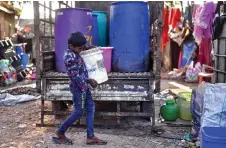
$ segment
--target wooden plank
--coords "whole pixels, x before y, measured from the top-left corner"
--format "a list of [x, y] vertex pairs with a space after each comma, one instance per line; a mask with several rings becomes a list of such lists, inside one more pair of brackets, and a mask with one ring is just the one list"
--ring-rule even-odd
[[40, 22], [39, 17], [40, 19], [39, 10], [39, 3], [38, 1], [34, 1], [33, 3], [34, 13], [34, 35], [35, 33], [34, 40], [34, 47], [36, 55], [35, 54], [36, 60], [36, 76], [37, 82], [36, 80], [37, 90], [39, 92], [41, 92], [41, 76], [40, 78], [42, 64], [41, 60], [40, 45], [40, 32], [39, 28], [40, 26]]

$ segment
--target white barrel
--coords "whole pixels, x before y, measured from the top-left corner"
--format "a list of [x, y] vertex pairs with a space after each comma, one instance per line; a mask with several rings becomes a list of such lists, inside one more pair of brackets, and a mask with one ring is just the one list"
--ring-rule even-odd
[[94, 48], [84, 51], [83, 50], [80, 54], [84, 61], [87, 69], [89, 78], [92, 79], [96, 80], [98, 84], [105, 82], [108, 80], [108, 77], [106, 69], [104, 65], [104, 60], [101, 49], [100, 47], [96, 47], [98, 48]]

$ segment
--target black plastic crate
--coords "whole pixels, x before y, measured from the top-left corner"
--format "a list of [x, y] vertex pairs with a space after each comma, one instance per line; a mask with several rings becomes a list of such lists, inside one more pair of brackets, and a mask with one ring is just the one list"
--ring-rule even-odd
[[5, 51], [3, 50], [0, 51], [0, 58], [3, 59], [3, 58], [6, 59], [10, 59], [8, 58], [16, 56], [16, 53], [13, 47], [11, 47], [6, 50]]
[[19, 71], [17, 71], [17, 77], [18, 81], [20, 81], [24, 80], [27, 75], [32, 72], [32, 69], [30, 68], [25, 68], [27, 69], [23, 69]]
[[11, 40], [0, 40], [0, 52], [4, 53], [9, 49], [13, 47], [13, 42], [12, 44]]

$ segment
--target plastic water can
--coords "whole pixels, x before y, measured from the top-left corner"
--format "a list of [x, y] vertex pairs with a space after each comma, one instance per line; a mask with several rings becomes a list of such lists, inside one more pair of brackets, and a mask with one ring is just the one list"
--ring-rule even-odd
[[190, 105], [191, 99], [191, 92], [182, 92], [177, 95], [179, 96], [177, 102], [180, 110], [179, 115], [179, 117], [180, 119], [190, 121], [192, 118], [191, 110], [190, 106], [192, 105]]
[[102, 83], [108, 80], [108, 77], [106, 69], [104, 65], [104, 60], [101, 49], [100, 47], [96, 47], [98, 48], [94, 48], [84, 51], [81, 52], [80, 55], [83, 59], [85, 63], [88, 73], [89, 78], [96, 80], [98, 84]]

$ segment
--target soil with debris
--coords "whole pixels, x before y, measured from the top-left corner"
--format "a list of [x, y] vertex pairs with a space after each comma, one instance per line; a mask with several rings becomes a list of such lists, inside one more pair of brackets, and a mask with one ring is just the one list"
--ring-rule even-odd
[[23, 88], [17, 88], [9, 90], [4, 91], [4, 93], [8, 93], [12, 95], [21, 95], [25, 94], [29, 95], [38, 96], [41, 94], [37, 93], [37, 89], [35, 88], [25, 87], [21, 87]]
[[[65, 148], [75, 147], [78, 148], [90, 147], [85, 144], [86, 140], [86, 130], [83, 128], [70, 128], [67, 133], [67, 136], [73, 140], [74, 144], [73, 146], [57, 145], [52, 143], [51, 139], [57, 127], [53, 128], [42, 128], [36, 127], [36, 123], [40, 123], [40, 107], [41, 101], [37, 100], [35, 101], [29, 102], [9, 107], [0, 107], [0, 112], [1, 116], [0, 121], [0, 148]], [[92, 146], [92, 148], [99, 147], [106, 148], [104, 147], [113, 148], [177, 148], [183, 138], [184, 134], [190, 131], [190, 128], [178, 127], [171, 127], [164, 124], [159, 124], [157, 121], [160, 106], [156, 105], [156, 115], [157, 131], [163, 131], [162, 135], [157, 132], [151, 132], [151, 127], [150, 122], [144, 119], [138, 118], [126, 118], [122, 119], [122, 123], [125, 128], [95, 128], [96, 136], [108, 141], [107, 146]], [[30, 88], [24, 88], [7, 92], [15, 94], [20, 94], [26, 92], [34, 95], [34, 89]], [[49, 109], [51, 105], [50, 103], [45, 103], [45, 109]], [[106, 119], [110, 122], [116, 122], [116, 118], [110, 119], [112, 120]], [[53, 118], [48, 117], [46, 120], [52, 122]], [[99, 122], [99, 119], [95, 121]]]
[[[17, 105], [13, 107], [0, 107], [0, 112], [1, 116], [0, 121], [0, 147], [3, 148], [11, 147], [12, 148], [29, 148], [33, 147], [48, 148], [59, 148], [74, 147], [72, 146], [57, 145], [52, 143], [51, 139], [56, 128], [40, 128], [36, 127], [36, 123], [39, 123], [40, 119], [40, 100], [35, 101]], [[95, 129], [96, 133], [96, 136], [108, 140], [108, 146], [95, 146], [98, 147], [121, 148], [130, 148], [134, 147], [147, 148], [175, 148], [179, 140], [170, 140], [163, 138], [155, 137], [151, 132], [151, 127], [149, 122], [143, 119], [128, 119], [127, 123], [129, 122], [130, 127], [123, 129], [108, 129], [100, 128]], [[86, 137], [86, 133], [85, 129], [81, 128], [70, 128], [68, 132], [68, 136], [72, 139], [77, 147], [88, 147], [85, 143]], [[181, 133], [181, 137], [185, 131], [180, 128], [172, 127], [167, 127], [164, 129], [168, 130], [169, 135], [175, 135], [175, 133]], [[45, 108], [47, 108], [51, 105], [47, 104], [46, 103]]]

